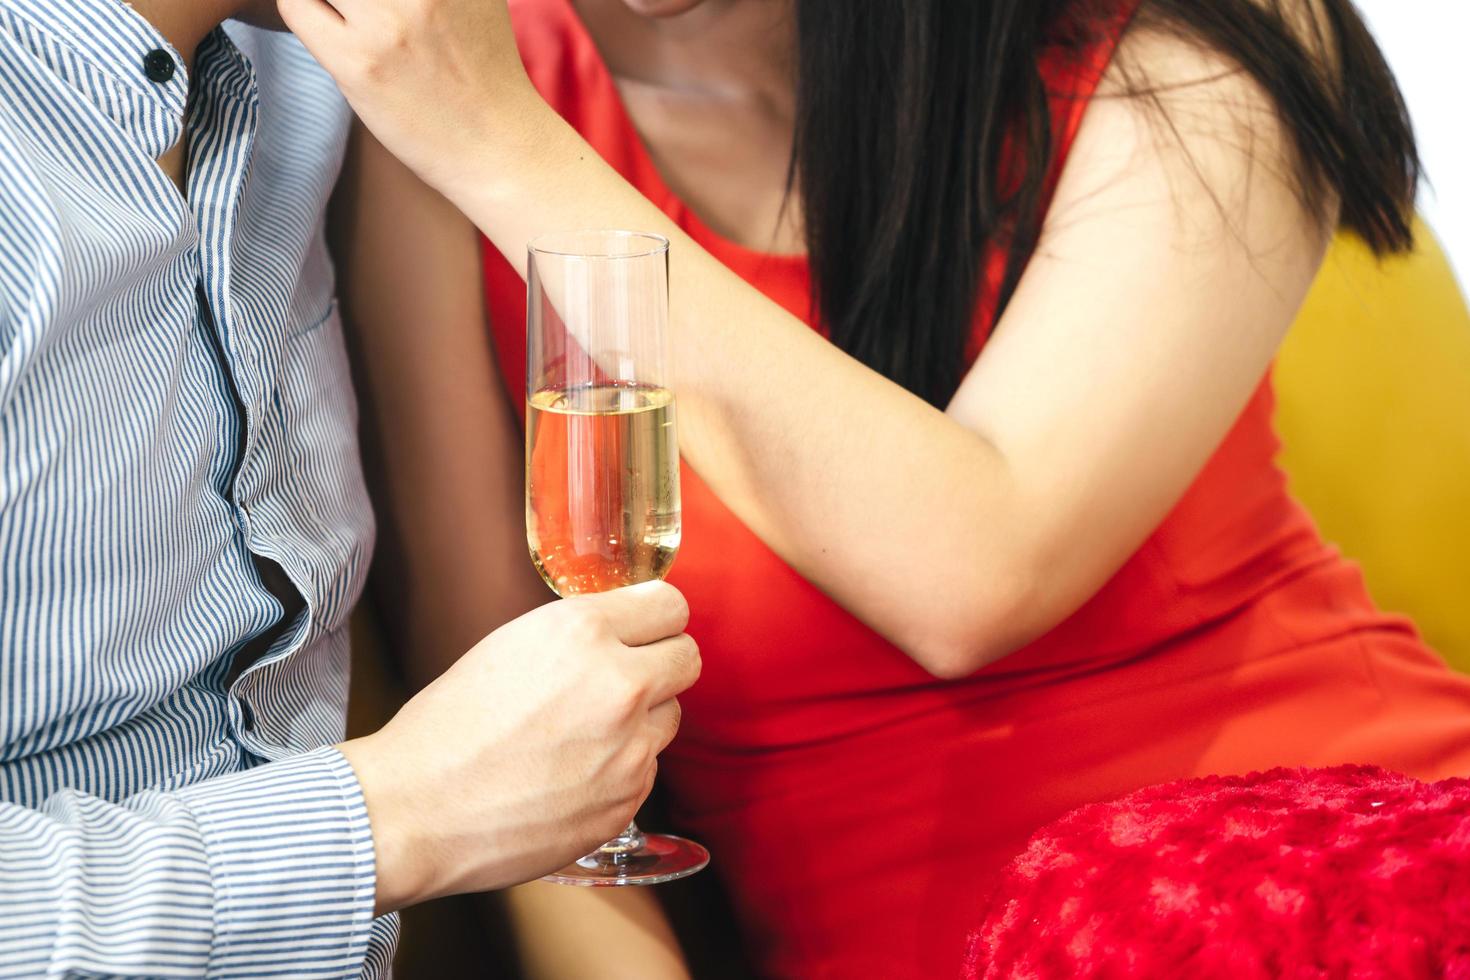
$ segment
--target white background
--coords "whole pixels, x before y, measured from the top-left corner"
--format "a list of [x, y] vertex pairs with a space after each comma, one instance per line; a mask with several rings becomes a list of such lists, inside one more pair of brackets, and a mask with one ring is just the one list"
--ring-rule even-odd
[[1470, 285], [1470, 0], [1356, 0], [1396, 73], [1414, 119], [1429, 182], [1421, 198], [1421, 209], [1450, 254], [1462, 285]]

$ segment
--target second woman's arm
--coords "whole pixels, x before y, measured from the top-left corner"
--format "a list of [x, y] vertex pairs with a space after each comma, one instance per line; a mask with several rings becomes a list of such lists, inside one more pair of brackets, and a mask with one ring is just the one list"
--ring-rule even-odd
[[364, 455], [379, 525], [374, 587], [394, 651], [414, 687], [424, 686], [483, 635], [553, 597], [533, 570], [525, 545], [521, 435], [494, 365], [482, 297], [478, 232], [460, 213], [360, 129], [354, 135], [334, 201], [331, 226], [341, 302], [353, 352], [363, 424]]
[[[469, 222], [361, 129], [354, 136], [333, 207], [332, 230], [341, 298], [355, 356], [370, 476], [380, 527], [379, 555], [374, 574], [379, 610], [393, 635], [392, 648], [414, 688], [430, 682], [480, 637], [552, 596], [534, 571], [525, 545], [521, 436], [492, 359], [482, 301], [478, 234]], [[687, 976], [679, 946], [652, 893], [645, 889], [582, 889], [534, 883], [506, 893], [523, 968], [530, 978], [588, 977], [597, 980], [680, 980]]]

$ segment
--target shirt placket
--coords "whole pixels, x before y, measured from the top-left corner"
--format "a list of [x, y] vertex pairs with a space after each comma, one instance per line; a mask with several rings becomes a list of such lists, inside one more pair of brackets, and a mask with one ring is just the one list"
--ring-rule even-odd
[[[237, 299], [233, 248], [258, 125], [259, 99], [254, 70], [220, 31], [201, 48], [189, 124], [191, 164], [187, 194], [199, 229], [199, 294], [202, 314], [214, 334], [237, 404], [239, 428], [234, 463], [226, 488], [247, 547], [258, 558], [262, 553], [260, 536], [269, 532], [255, 506], [260, 490], [258, 458], [262, 450], [262, 433], [272, 394], [273, 361], [268, 350], [269, 331], [249, 321], [250, 310]], [[255, 754], [270, 756], [274, 747], [259, 744], [254, 729], [247, 678], [250, 671], [281, 656], [297, 645], [307, 624], [301, 620], [273, 639], [268, 656], [258, 658], [232, 686], [232, 714], [238, 736]]]
[[252, 71], [239, 55], [220, 50], [227, 43], [215, 35], [201, 49], [199, 69], [188, 122], [190, 166], [187, 184], [189, 204], [199, 232], [198, 269], [200, 298], [215, 335], [238, 400], [244, 434], [230, 493], [237, 505], [241, 504], [235, 483], [257, 440], [264, 385], [263, 352], [233, 300], [232, 244], [258, 123], [259, 105]]

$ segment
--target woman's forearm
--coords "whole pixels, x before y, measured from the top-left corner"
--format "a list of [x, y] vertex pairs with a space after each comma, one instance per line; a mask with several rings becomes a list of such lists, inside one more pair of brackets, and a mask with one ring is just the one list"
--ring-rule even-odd
[[[1018, 543], [1005, 522], [1010, 488], [1004, 461], [986, 440], [849, 357], [735, 276], [608, 167], [564, 122], [548, 114], [509, 115], [506, 127], [524, 127], [511, 136], [503, 131], [485, 149], [478, 177], [449, 190], [450, 196], [524, 275], [526, 241], [550, 228], [621, 227], [659, 232], [671, 239], [671, 315], [682, 450], [687, 459], [730, 508], [782, 557], [856, 615], [936, 672], [947, 673], [959, 647], [967, 653], [958, 669], [972, 669], [977, 646], [1001, 655], [1020, 641], [1005, 628], [1024, 589], [1011, 558]], [[987, 635], [976, 635], [976, 622], [993, 624]]]
[[682, 446], [689, 460], [726, 504], [780, 555], [838, 602], [938, 675], [965, 673], [1013, 648], [1047, 624], [1027, 621], [1029, 577], [1007, 466], [979, 430], [968, 430], [840, 352], [711, 258], [615, 173], [539, 99], [524, 72], [505, 5], [481, 0], [278, 0], [283, 19], [330, 72], [363, 121], [384, 146], [465, 212], [520, 269], [527, 240], [547, 230], [616, 226], [661, 232], [673, 241], [673, 304]]
[[[1099, 98], [1091, 103], [1050, 206], [1040, 242], [1004, 315], [944, 413], [858, 363], [724, 268], [630, 186], [540, 100], [523, 72], [504, 5], [476, 0], [280, 0], [280, 9], [386, 147], [467, 214], [523, 272], [525, 242], [544, 231], [612, 226], [661, 232], [672, 241], [672, 311], [683, 450], [723, 502], [799, 572], [938, 676], [966, 674], [1056, 625], [1094, 594], [1159, 524], [1221, 441], [1258, 384], [1319, 266], [1329, 231], [1287, 181], [1293, 151], [1271, 98], [1230, 64], [1170, 35], [1126, 37], [1119, 58], [1147, 66], [1157, 99]], [[1128, 79], [1116, 78], [1102, 89], [1119, 97]]]

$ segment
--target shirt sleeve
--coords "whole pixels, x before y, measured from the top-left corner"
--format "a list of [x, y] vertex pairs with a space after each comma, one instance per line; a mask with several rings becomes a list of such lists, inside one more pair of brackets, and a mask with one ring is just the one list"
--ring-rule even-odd
[[374, 924], [375, 858], [366, 808], [353, 769], [337, 750], [329, 747], [169, 793], [144, 792], [117, 805], [70, 791], [59, 792], [36, 809], [0, 803], [0, 976], [260, 977], [270, 975], [357, 978], [382, 946], [384, 923]]

